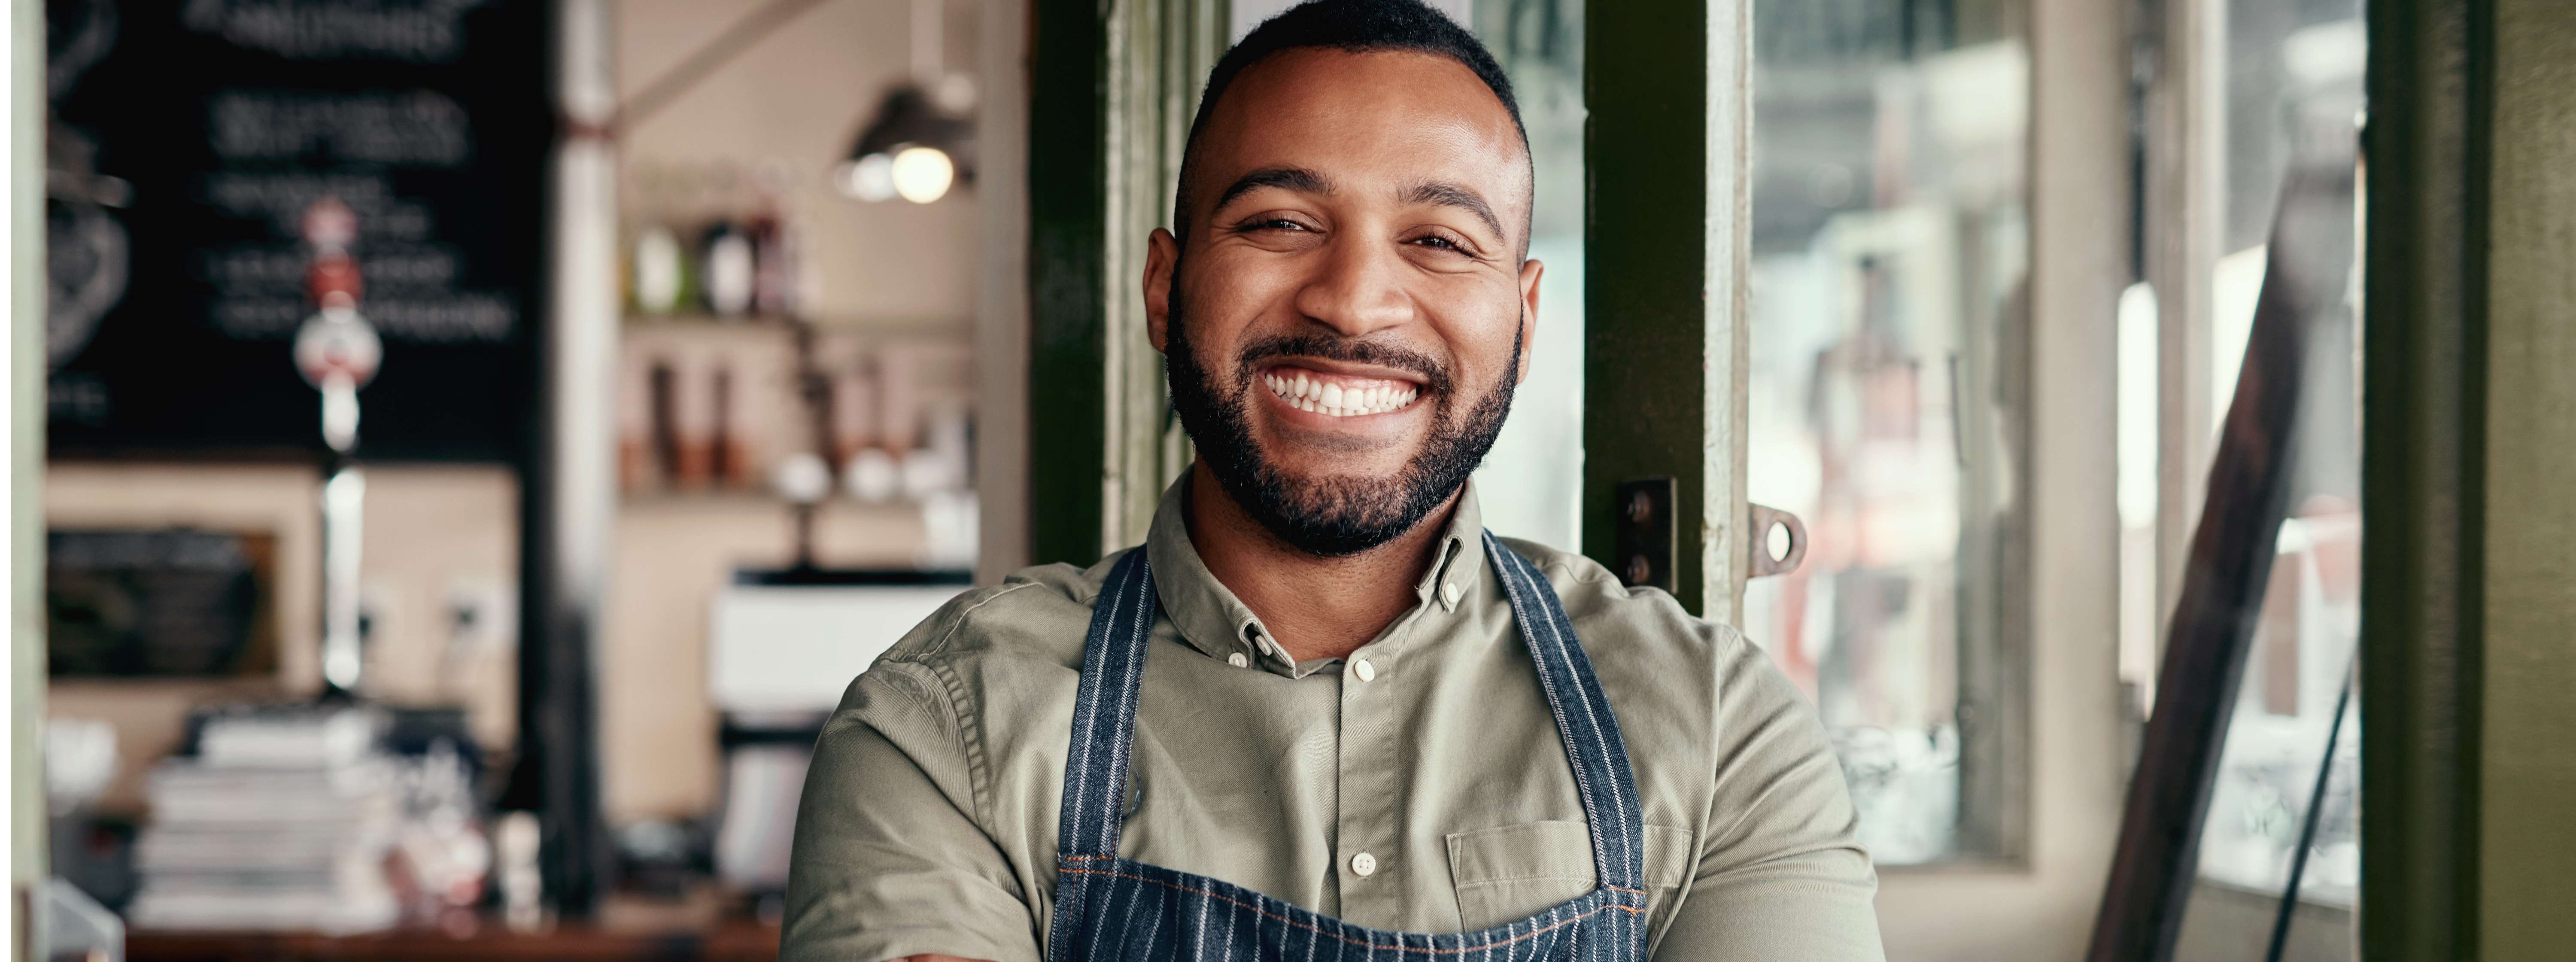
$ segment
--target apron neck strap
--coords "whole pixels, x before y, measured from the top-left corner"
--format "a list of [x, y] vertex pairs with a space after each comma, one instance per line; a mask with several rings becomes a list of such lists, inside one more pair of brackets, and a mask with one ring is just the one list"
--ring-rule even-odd
[[1061, 803], [1059, 857], [1116, 858], [1132, 744], [1135, 713], [1148, 640], [1158, 610], [1145, 548], [1137, 547], [1116, 561], [1095, 602], [1078, 687]]

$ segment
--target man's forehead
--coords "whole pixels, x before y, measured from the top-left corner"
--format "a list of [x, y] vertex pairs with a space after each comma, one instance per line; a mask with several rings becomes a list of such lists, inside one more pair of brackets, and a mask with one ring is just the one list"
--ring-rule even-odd
[[1526, 195], [1527, 159], [1517, 126], [1499, 98], [1466, 66], [1446, 57], [1411, 51], [1352, 52], [1325, 48], [1299, 48], [1268, 56], [1245, 70], [1221, 95], [1197, 146], [1200, 187], [1212, 190], [1248, 170], [1285, 166], [1316, 170], [1337, 183], [1350, 179], [1431, 180], [1457, 182], [1491, 193], [1497, 203], [1520, 204]]

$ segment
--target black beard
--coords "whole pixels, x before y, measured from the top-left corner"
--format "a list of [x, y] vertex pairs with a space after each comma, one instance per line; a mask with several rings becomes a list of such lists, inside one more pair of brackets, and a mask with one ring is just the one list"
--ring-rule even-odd
[[[1344, 556], [1373, 548], [1411, 530], [1458, 491], [1495, 442], [1512, 402], [1523, 336], [1517, 331], [1511, 355], [1495, 388], [1461, 415], [1453, 379], [1445, 366], [1418, 353], [1365, 341], [1318, 335], [1266, 339], [1245, 348], [1228, 391], [1222, 391], [1194, 354], [1175, 290], [1165, 355], [1171, 398], [1185, 430], [1225, 491], [1271, 533], [1296, 548], [1320, 556]], [[1264, 457], [1252, 434], [1247, 407], [1259, 360], [1284, 355], [1386, 365], [1425, 376], [1423, 403], [1439, 402], [1424, 451], [1397, 475], [1385, 478], [1331, 477], [1308, 481], [1289, 477]]]

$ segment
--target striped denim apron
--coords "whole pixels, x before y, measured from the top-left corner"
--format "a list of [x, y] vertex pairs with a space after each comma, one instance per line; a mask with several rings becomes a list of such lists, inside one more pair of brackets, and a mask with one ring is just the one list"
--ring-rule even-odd
[[1484, 547], [1505, 590], [1571, 761], [1601, 884], [1590, 893], [1529, 917], [1480, 931], [1440, 934], [1388, 931], [1352, 924], [1222, 881], [1117, 857], [1141, 672], [1157, 606], [1145, 550], [1133, 550], [1116, 563], [1095, 604], [1078, 691], [1062, 801], [1061, 830], [1049, 958], [1058, 962], [1133, 960], [1570, 960], [1630, 962], [1644, 959], [1646, 896], [1643, 883], [1641, 812], [1623, 741], [1607, 700], [1554, 591], [1532, 565], [1487, 533]]

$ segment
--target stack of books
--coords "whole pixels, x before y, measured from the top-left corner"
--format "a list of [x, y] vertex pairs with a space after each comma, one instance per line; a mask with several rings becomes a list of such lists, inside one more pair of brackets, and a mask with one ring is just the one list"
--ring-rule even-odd
[[246, 708], [204, 719], [195, 755], [167, 759], [151, 772], [147, 786], [152, 818], [137, 840], [136, 867], [142, 884], [127, 918], [135, 928], [202, 930], [299, 930], [345, 933], [383, 929], [396, 923], [402, 910], [387, 867], [403, 820], [394, 761], [378, 747], [386, 718], [371, 707]]

